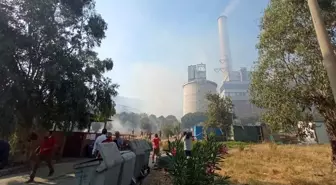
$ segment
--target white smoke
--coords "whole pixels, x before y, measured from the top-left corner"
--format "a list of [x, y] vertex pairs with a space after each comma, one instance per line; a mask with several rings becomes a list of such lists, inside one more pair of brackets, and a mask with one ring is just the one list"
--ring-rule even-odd
[[143, 112], [156, 115], [158, 117], [162, 115], [166, 116], [170, 114], [180, 117], [182, 115], [182, 111], [183, 91], [182, 86], [185, 81], [186, 77], [184, 70], [188, 67], [182, 67], [182, 72], [178, 69], [174, 69], [173, 67], [165, 66], [159, 64], [141, 63], [136, 63], [132, 65], [130, 70], [130, 74], [129, 78], [137, 80], [132, 83], [130, 90], [136, 93], [139, 98], [143, 102], [142, 106], [138, 108]]
[[132, 125], [127, 123], [123, 124], [122, 124], [120, 119], [117, 117], [115, 116], [111, 119], [113, 120], [112, 123], [112, 129], [108, 131], [114, 132], [117, 131], [118, 131], [123, 134], [127, 134], [128, 132], [128, 134], [132, 133], [132, 130], [134, 129], [135, 133], [136, 132], [140, 129], [139, 128], [132, 128], [130, 125]]
[[236, 8], [239, 4], [241, 0], [230, 0], [230, 1], [227, 6], [226, 6], [224, 10], [221, 14], [221, 16], [229, 16], [229, 14], [231, 14]]

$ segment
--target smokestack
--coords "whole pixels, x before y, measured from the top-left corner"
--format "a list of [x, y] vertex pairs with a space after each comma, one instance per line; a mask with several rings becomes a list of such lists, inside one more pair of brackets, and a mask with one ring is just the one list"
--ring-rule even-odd
[[224, 81], [229, 81], [230, 76], [229, 75], [231, 71], [231, 56], [230, 51], [228, 34], [227, 29], [227, 18], [225, 15], [221, 15], [218, 19], [219, 36], [220, 52], [220, 61], [222, 65], [222, 70], [224, 74]]

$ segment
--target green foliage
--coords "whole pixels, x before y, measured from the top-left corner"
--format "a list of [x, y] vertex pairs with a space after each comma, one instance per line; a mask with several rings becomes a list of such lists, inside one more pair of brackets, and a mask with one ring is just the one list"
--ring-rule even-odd
[[15, 154], [15, 151], [16, 153], [19, 147], [18, 145], [19, 141], [18, 132], [14, 132], [10, 137], [9, 140], [10, 150], [10, 154], [13, 155]]
[[115, 113], [112, 97], [118, 95], [115, 89], [119, 86], [113, 83], [102, 74], [113, 69], [113, 61], [109, 59], [100, 60], [93, 49], [100, 46], [102, 40], [105, 36], [107, 25], [100, 15], [96, 13], [93, 0], [82, 1], [78, 0], [69, 1], [59, 0], [46, 0], [18, 1], [2, 0], [0, 8], [0, 61], [0, 114], [5, 116], [0, 116], [1, 122], [8, 124], [18, 124], [26, 128], [30, 128], [34, 126], [40, 127], [51, 128], [53, 124], [64, 130], [70, 130], [76, 127], [82, 128], [87, 127], [90, 121], [90, 114], [99, 115], [106, 119]]
[[171, 144], [171, 148], [176, 148], [176, 156], [169, 155], [169, 159], [171, 160], [170, 166], [167, 159], [165, 163], [169, 167], [168, 171], [171, 176], [174, 185], [203, 185], [224, 184], [228, 184], [228, 178], [219, 178], [217, 174], [209, 172], [209, 167], [213, 165], [213, 169], [219, 169], [218, 165], [222, 158], [218, 152], [219, 152], [223, 144], [215, 142], [215, 138], [211, 135], [207, 141], [199, 142], [195, 143], [193, 147], [192, 153], [192, 157], [188, 158], [185, 155], [182, 141], [178, 140], [172, 143]]
[[164, 123], [162, 124], [173, 124], [179, 122], [177, 118], [173, 115], [169, 115], [164, 119]]
[[167, 135], [171, 135], [177, 133], [177, 129], [179, 132], [180, 128], [179, 127], [180, 125], [176, 117], [172, 115], [168, 115], [167, 117], [162, 116], [158, 117], [152, 114], [148, 116], [147, 114], [139, 114], [131, 112], [123, 112], [121, 113], [116, 115], [120, 120], [122, 125], [124, 125], [127, 127], [135, 128], [139, 128], [146, 131], [152, 131], [162, 130], [163, 134], [167, 136]]
[[182, 127], [185, 128], [190, 128], [200, 123], [202, 123], [206, 122], [208, 118], [207, 117], [206, 113], [200, 112], [197, 112], [193, 113], [189, 113], [185, 115], [181, 118]]
[[235, 148], [245, 147], [249, 145], [249, 143], [237, 141], [226, 141], [228, 142], [223, 142], [223, 145], [224, 143], [227, 147], [232, 149]]
[[[262, 31], [260, 35], [260, 41], [258, 45], [259, 53], [259, 58], [252, 75], [252, 79], [250, 92], [253, 103], [267, 111], [262, 115], [262, 120], [272, 125], [273, 129], [277, 130], [281, 129], [286, 130], [290, 130], [297, 125], [297, 121], [312, 121], [315, 108], [329, 123], [328, 129], [336, 123], [331, 123], [336, 118], [334, 113], [335, 107], [328, 80], [322, 61], [321, 53], [318, 45], [307, 2], [302, 0], [272, 0], [266, 9], [261, 24]], [[331, 4], [331, 0], [322, 1], [331, 7], [322, 6], [322, 10], [325, 21], [331, 37], [335, 39], [334, 21], [335, 23], [335, 4]]]
[[[265, 9], [264, 16], [261, 22], [261, 29], [260, 40], [258, 45], [259, 55], [252, 77], [250, 93], [253, 103], [266, 111], [261, 118], [267, 123], [271, 124], [274, 130], [280, 130], [290, 131], [297, 127], [298, 121], [310, 122], [318, 112], [325, 119], [328, 136], [333, 144], [336, 142], [336, 107], [325, 68], [323, 65], [321, 53], [308, 6], [307, 1], [301, 0], [271, 0], [268, 7]], [[336, 14], [336, 5], [333, 0], [318, 1], [321, 3], [321, 14], [330, 36], [332, 45], [335, 50], [335, 40], [336, 32], [335, 28]], [[333, 162], [336, 167], [336, 145], [332, 144]]]
[[225, 134], [226, 132], [226, 136], [230, 135], [230, 127], [233, 123], [233, 118], [234, 120], [235, 116], [233, 113], [233, 106], [232, 102], [230, 98], [222, 97], [218, 94], [208, 94], [206, 98], [209, 100], [208, 110], [207, 112], [208, 120], [206, 124], [207, 127], [217, 127], [222, 129]]
[[175, 123], [171, 124], [166, 124], [162, 126], [162, 132], [164, 136], [164, 137], [168, 138], [170, 136], [176, 135], [180, 133], [181, 131], [180, 123]]

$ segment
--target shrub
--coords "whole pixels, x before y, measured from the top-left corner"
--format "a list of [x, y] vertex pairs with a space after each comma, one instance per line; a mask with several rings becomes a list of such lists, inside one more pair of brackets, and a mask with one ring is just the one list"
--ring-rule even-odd
[[210, 185], [219, 184], [223, 185], [228, 184], [228, 177], [220, 177], [216, 174], [216, 170], [220, 170], [218, 165], [222, 158], [219, 152], [222, 147], [223, 147], [222, 143], [216, 142], [215, 138], [212, 134], [207, 141], [197, 142], [194, 145], [192, 151], [192, 157], [188, 158], [185, 155], [182, 140], [177, 140], [170, 143], [170, 149], [176, 149], [176, 155], [174, 156], [168, 153], [168, 158], [165, 160], [170, 160], [170, 164], [168, 168], [168, 171], [172, 178], [173, 185]]

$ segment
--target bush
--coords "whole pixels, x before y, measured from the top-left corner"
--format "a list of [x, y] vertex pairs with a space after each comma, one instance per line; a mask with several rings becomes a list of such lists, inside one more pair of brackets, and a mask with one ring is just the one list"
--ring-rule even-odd
[[228, 184], [228, 177], [223, 177], [219, 178], [218, 174], [216, 174], [216, 170], [220, 170], [218, 165], [222, 158], [219, 153], [220, 150], [223, 146], [223, 144], [215, 141], [215, 137], [211, 135], [207, 141], [196, 142], [193, 147], [192, 152], [192, 157], [188, 158], [185, 155], [182, 141], [178, 140], [170, 143], [170, 149], [176, 149], [176, 155], [174, 156], [168, 153], [168, 158], [165, 159], [165, 163], [168, 168], [168, 171], [171, 176], [174, 185], [212, 185], [219, 184], [223, 185]]

